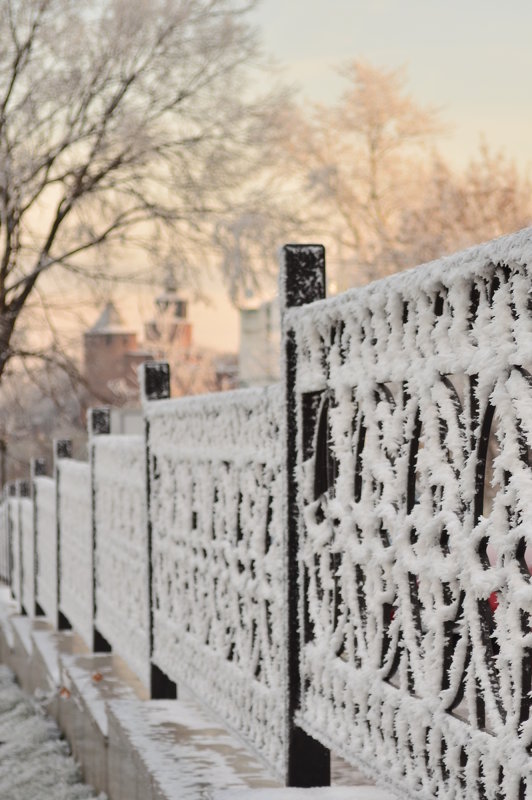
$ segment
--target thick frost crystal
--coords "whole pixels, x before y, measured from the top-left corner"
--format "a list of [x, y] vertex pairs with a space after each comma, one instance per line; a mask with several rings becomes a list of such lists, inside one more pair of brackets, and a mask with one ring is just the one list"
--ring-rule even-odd
[[145, 684], [149, 685], [149, 616], [148, 593], [148, 556], [146, 506], [146, 467], [144, 438], [140, 436], [118, 436], [98, 435], [91, 440], [93, 480], [95, 531], [96, 611], [95, 626]]
[[532, 722], [529, 718], [532, 662], [532, 589], [529, 572], [532, 537], [532, 320], [530, 307], [532, 239], [529, 231], [329, 300], [287, 312], [286, 323], [297, 342], [297, 394], [299, 434], [312, 447], [297, 454], [301, 517], [302, 610], [301, 708], [297, 721], [313, 736], [409, 797], [474, 800], [523, 799], [532, 791], [531, 770]]
[[[287, 249], [281, 287], [288, 307], [283, 317], [287, 385], [178, 400], [167, 400], [169, 374], [166, 365], [147, 365], [143, 374], [146, 437], [109, 436], [109, 410], [100, 408], [92, 414], [90, 465], [57, 459], [58, 541], [55, 535], [55, 481], [36, 475], [32, 500], [24, 483], [0, 508], [0, 578], [9, 575], [16, 600], [32, 616], [38, 602], [52, 618], [60, 610], [90, 645], [95, 627], [146, 684], [150, 683], [150, 662], [179, 685], [185, 685], [282, 778], [290, 774], [306, 740], [297, 727], [410, 800], [527, 800], [532, 794], [532, 375], [531, 229], [329, 300], [304, 305], [311, 291], [323, 290], [323, 249], [315, 246]], [[60, 553], [59, 609], [56, 605], [56, 554]], [[288, 599], [299, 594], [299, 608], [288, 608]], [[294, 443], [287, 454], [287, 432]]]
[[283, 775], [286, 743], [285, 674], [286, 665], [285, 638], [286, 568], [283, 553], [284, 494], [282, 396], [280, 386], [260, 391], [249, 390], [183, 400], [160, 400], [146, 405], [149, 437], [154, 615], [154, 662], [175, 681], [184, 683], [263, 756], [278, 773]]

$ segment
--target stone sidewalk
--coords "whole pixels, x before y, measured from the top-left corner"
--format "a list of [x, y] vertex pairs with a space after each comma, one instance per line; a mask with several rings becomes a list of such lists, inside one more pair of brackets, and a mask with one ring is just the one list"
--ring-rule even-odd
[[[14, 671], [21, 686], [29, 693], [37, 692], [68, 741], [86, 783], [115, 800], [395, 800], [390, 792], [371, 785], [365, 777], [340, 760], [332, 760], [333, 787], [311, 789], [285, 789], [266, 771], [262, 762], [237, 739], [181, 692], [179, 701], [148, 700], [146, 689], [116, 655], [90, 653], [80, 638], [72, 631], [57, 632], [42, 618], [32, 621], [15, 613], [6, 593], [0, 592], [0, 660]], [[33, 800], [29, 795], [0, 792], [1, 800]], [[50, 800], [70, 800], [71, 795], [52, 794]], [[95, 796], [86, 793], [79, 795], [79, 800]], [[48, 800], [45, 792], [38, 795], [39, 800]]]

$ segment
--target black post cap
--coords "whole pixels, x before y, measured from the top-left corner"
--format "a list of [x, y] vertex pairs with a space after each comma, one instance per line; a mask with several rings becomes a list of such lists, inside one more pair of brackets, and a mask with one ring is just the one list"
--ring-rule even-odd
[[141, 388], [143, 401], [150, 401], [170, 398], [170, 370], [168, 362], [147, 362], [139, 366], [138, 376]]
[[31, 471], [32, 477], [43, 476], [46, 474], [46, 460], [43, 458], [33, 458], [31, 464]]
[[30, 482], [27, 480], [20, 480], [17, 482], [18, 494], [19, 497], [30, 497], [31, 492], [30, 489]]
[[111, 412], [109, 407], [96, 407], [89, 409], [88, 415], [88, 430], [90, 436], [103, 435], [110, 434], [111, 428]]
[[62, 458], [72, 458], [72, 441], [69, 439], [55, 439], [54, 442], [54, 457], [56, 460]]
[[285, 308], [301, 306], [314, 301], [325, 298], [326, 292], [325, 267], [325, 248], [318, 244], [287, 244], [282, 249], [280, 276], [280, 294], [282, 302]]

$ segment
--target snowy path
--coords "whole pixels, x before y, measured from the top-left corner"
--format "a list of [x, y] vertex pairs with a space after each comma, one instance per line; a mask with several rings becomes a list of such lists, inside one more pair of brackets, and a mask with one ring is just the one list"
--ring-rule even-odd
[[[38, 703], [23, 692], [14, 681], [12, 674], [7, 667], [0, 665], [0, 799], [5, 800], [94, 800], [96, 796], [91, 788], [81, 783], [78, 769], [68, 750], [68, 745], [60, 739], [59, 730], [53, 721], [44, 714]], [[105, 800], [105, 795], [99, 795], [99, 800]]]

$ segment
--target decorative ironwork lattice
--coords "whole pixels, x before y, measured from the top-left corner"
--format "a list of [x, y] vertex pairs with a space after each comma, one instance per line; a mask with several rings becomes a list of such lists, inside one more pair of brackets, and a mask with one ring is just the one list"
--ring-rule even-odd
[[531, 252], [530, 231], [306, 308], [290, 310], [286, 321], [297, 342], [297, 392], [301, 441], [313, 443], [298, 453], [301, 523], [302, 610], [301, 707], [297, 722], [314, 737], [409, 797], [479, 800], [524, 800], [532, 790], [532, 721], [530, 717], [532, 658], [532, 587], [529, 573], [532, 549], [532, 349], [531, 283], [527, 260]]
[[149, 630], [147, 529], [146, 510], [146, 466], [144, 437], [98, 435], [91, 440], [93, 477], [95, 540], [95, 571], [96, 575], [95, 598], [96, 613], [95, 624], [98, 630], [145, 684], [149, 686]]
[[152, 539], [154, 642], [153, 662], [177, 683], [183, 683], [249, 743], [283, 776], [285, 768], [286, 729], [285, 686], [286, 656], [286, 567], [283, 554], [284, 506], [282, 395], [280, 386], [262, 390], [246, 390], [208, 397], [158, 401], [145, 405], [149, 428], [150, 512]]

